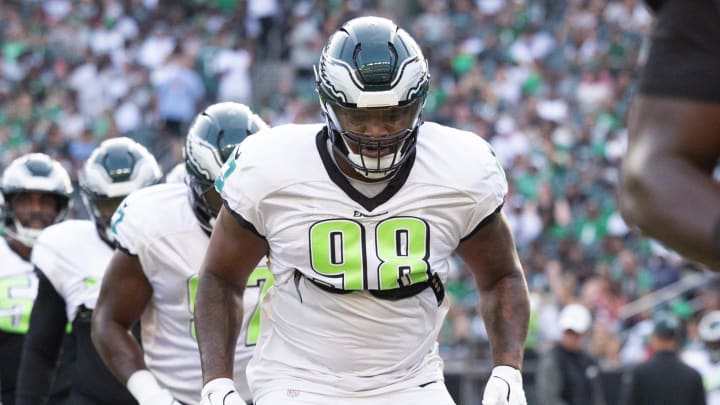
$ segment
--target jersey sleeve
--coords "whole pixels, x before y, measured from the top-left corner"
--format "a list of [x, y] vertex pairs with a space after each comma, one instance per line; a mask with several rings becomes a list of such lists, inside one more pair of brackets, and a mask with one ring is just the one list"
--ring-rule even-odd
[[490, 220], [498, 213], [502, 206], [506, 195], [508, 191], [508, 185], [505, 173], [502, 167], [490, 146], [483, 140], [476, 157], [476, 166], [471, 177], [471, 185], [472, 189], [470, 192], [473, 197], [474, 202], [474, 206], [470, 213], [470, 217], [463, 233], [463, 240], [468, 237]]
[[120, 204], [111, 219], [111, 231], [115, 240], [116, 247], [128, 254], [137, 256], [142, 248], [146, 243], [148, 239], [144, 232], [142, 225], [144, 221], [142, 209], [142, 202], [137, 199], [134, 194], [131, 194]]
[[41, 270], [53, 287], [61, 296], [65, 296], [65, 286], [63, 281], [68, 279], [67, 274], [68, 270], [63, 268], [64, 261], [63, 254], [57, 249], [62, 249], [62, 244], [57, 242], [72, 235], [66, 235], [61, 223], [57, 225], [46, 228], [41, 234], [33, 247], [31, 255], [31, 261], [35, 267]]
[[215, 187], [224, 200], [226, 208], [230, 210], [240, 223], [263, 237], [267, 234], [263, 225], [262, 214], [258, 208], [262, 195], [268, 184], [264, 181], [264, 162], [262, 158], [262, 146], [257, 143], [262, 137], [247, 137], [236, 149], [234, 154], [224, 165], [219, 176], [216, 180]]

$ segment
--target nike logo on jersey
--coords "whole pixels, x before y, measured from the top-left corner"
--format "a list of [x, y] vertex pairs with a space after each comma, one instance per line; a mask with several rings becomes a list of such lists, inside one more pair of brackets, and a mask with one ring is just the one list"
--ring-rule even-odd
[[365, 217], [369, 218], [373, 217], [377, 217], [388, 214], [388, 211], [383, 212], [376, 214], [366, 214], [355, 210], [353, 216], [356, 217]]
[[238, 145], [235, 150], [234, 159], [238, 159], [242, 152], [241, 153], [240, 149]]

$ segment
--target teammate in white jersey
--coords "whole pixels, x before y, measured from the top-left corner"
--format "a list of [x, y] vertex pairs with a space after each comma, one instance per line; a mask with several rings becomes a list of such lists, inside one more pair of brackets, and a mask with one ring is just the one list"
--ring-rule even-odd
[[33, 307], [19, 371], [16, 393], [17, 405], [41, 405], [46, 403], [68, 321], [72, 321], [72, 332], [75, 344], [75, 355], [70, 402], [74, 405], [135, 405], [135, 401], [125, 387], [116, 380], [101, 361], [92, 343], [90, 333], [90, 319], [98, 295], [103, 274], [114, 251], [114, 244], [110, 229], [110, 218], [122, 199], [134, 190], [157, 183], [162, 179], [162, 172], [154, 157], [139, 143], [125, 137], [109, 139], [101, 143], [87, 159], [80, 173], [79, 182], [83, 202], [92, 220], [67, 220], [46, 228], [35, 243], [31, 258], [39, 279], [38, 296]]
[[[3, 173], [0, 186], [5, 204], [3, 211], [4, 238], [0, 238], [0, 379], [2, 383], [1, 402], [6, 405], [15, 405], [16, 380], [23, 345], [28, 328], [30, 315], [38, 290], [38, 282], [29, 258], [37, 237], [44, 228], [62, 220], [66, 217], [73, 189], [68, 173], [58, 162], [44, 154], [33, 153], [25, 155], [11, 162]], [[67, 396], [69, 388], [69, 358], [72, 354], [71, 348], [66, 345], [60, 372], [53, 387], [53, 401], [60, 404]]]
[[174, 166], [166, 175], [165, 183], [171, 183], [184, 182], [187, 175], [187, 172], [185, 168], [185, 163], [183, 162]]
[[[224, 162], [238, 144], [249, 135], [265, 128], [266, 124], [247, 107], [237, 103], [220, 103], [211, 106], [197, 116], [189, 130], [184, 151], [187, 172], [186, 183], [171, 183], [145, 188], [130, 195], [115, 213], [112, 227], [119, 250], [113, 256], [104, 279], [93, 320], [94, 341], [105, 362], [118, 378], [125, 383], [141, 405], [199, 404], [202, 379], [193, 316], [198, 271], [222, 200], [212, 185]], [[245, 298], [246, 317], [243, 338], [230, 355], [236, 367], [234, 380], [245, 398], [250, 399], [245, 376], [245, 367], [252, 353], [259, 330], [259, 302], [272, 281], [267, 268], [258, 268], [248, 282], [248, 293]], [[139, 319], [141, 327], [142, 349], [127, 332]]]
[[698, 333], [705, 347], [696, 349], [690, 349], [685, 351], [681, 354], [681, 358], [689, 365], [697, 370], [701, 374], [706, 393], [706, 399], [707, 405], [720, 405], [720, 310], [716, 310], [708, 313], [703, 316], [698, 326]]
[[483, 405], [526, 404], [520, 371], [529, 313], [527, 288], [510, 229], [501, 208], [507, 189], [505, 175], [488, 144], [477, 135], [432, 123], [422, 125], [421, 114], [429, 81], [428, 66], [417, 43], [388, 19], [366, 16], [349, 21], [331, 37], [322, 54], [315, 78], [327, 124], [279, 126], [243, 142], [215, 184], [226, 202], [218, 217], [200, 274], [195, 318], [204, 374], [203, 405], [237, 404], [227, 379], [234, 370], [229, 355], [233, 350], [243, 309], [235, 303], [243, 297], [243, 287], [256, 262], [267, 253], [276, 284], [264, 300], [260, 341], [248, 368], [248, 378], [256, 405], [311, 404], [421, 404], [444, 405], [454, 403], [443, 382], [443, 366], [435, 342], [448, 307], [443, 288], [450, 256], [456, 252], [474, 273], [492, 349], [493, 372], [484, 392]]

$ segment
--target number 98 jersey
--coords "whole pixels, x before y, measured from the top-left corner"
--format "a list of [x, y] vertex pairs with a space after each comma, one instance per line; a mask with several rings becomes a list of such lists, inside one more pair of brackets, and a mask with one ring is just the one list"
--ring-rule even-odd
[[276, 127], [259, 137], [250, 137], [237, 148], [234, 159], [227, 161], [215, 185], [238, 221], [267, 240], [270, 247], [270, 264], [276, 283], [263, 304], [263, 322], [259, 347], [247, 371], [255, 396], [274, 389], [293, 388], [350, 395], [421, 384], [442, 379], [442, 369], [435, 342], [446, 311], [445, 301], [441, 305], [430, 287], [403, 299], [379, 299], [383, 292], [399, 291], [429, 282], [435, 274], [443, 281], [447, 279], [448, 259], [460, 242], [500, 209], [507, 190], [506, 178], [489, 145], [477, 135], [427, 122], [419, 130], [416, 153], [412, 163], [401, 168], [377, 195], [369, 196], [357, 190], [335, 164], [327, 134], [321, 125], [290, 125]]

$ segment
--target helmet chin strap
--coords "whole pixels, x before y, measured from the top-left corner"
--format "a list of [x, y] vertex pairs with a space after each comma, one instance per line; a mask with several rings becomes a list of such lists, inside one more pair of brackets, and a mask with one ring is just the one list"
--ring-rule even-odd
[[28, 228], [24, 227], [16, 218], [14, 221], [15, 232], [8, 232], [9, 235], [14, 239], [26, 246], [32, 248], [35, 242], [40, 235], [43, 229], [38, 229]]
[[108, 226], [103, 226], [102, 229], [103, 234], [108, 242], [113, 243], [115, 239], [114, 238], [111, 228]]

